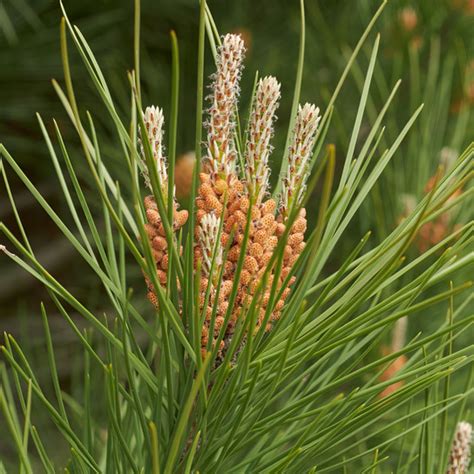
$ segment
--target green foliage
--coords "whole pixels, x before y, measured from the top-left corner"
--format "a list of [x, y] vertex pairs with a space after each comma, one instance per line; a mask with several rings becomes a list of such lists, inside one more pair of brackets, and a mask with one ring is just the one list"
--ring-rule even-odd
[[[409, 119], [399, 129], [389, 115], [399, 83], [382, 88], [383, 74], [377, 62], [381, 38], [370, 33], [385, 4], [381, 5], [349, 58], [340, 81], [328, 99], [313, 160], [313, 177], [305, 198], [307, 206], [320, 180], [322, 188], [314, 225], [306, 239], [308, 244], [293, 270], [299, 280], [272, 332], [249, 333], [240, 354], [239, 344], [255, 317], [257, 298], [247, 308], [222, 365], [215, 367], [216, 350], [201, 358], [200, 330], [203, 318], [199, 309], [193, 259], [195, 210], [191, 205], [189, 226], [176, 242], [171, 231], [170, 201], [163, 196], [149, 146], [145, 146], [147, 168], [173, 256], [169, 280], [180, 284], [168, 292], [159, 285], [144, 226], [145, 220], [136, 133], [144, 127], [141, 112], [145, 103], [138, 68], [129, 74], [128, 111], [122, 110], [85, 36], [65, 17], [61, 25], [61, 49], [66, 85], [53, 84], [77, 135], [81, 151], [67, 145], [58, 122], [49, 127], [37, 116], [68, 212], [57, 212], [2, 144], [0, 167], [20, 235], [0, 222], [0, 230], [9, 242], [3, 250], [6, 256], [42, 283], [50, 298], [41, 308], [50, 381], [37, 377], [37, 362], [28, 357], [13, 336], [6, 334], [2, 349], [6, 364], [1, 366], [0, 405], [21, 472], [55, 472], [62, 461], [68, 472], [212, 472], [414, 472], [444, 471], [454, 423], [447, 419], [461, 420], [472, 397], [473, 347], [466, 336], [473, 326], [471, 282], [464, 277], [472, 266], [472, 222], [469, 213], [474, 145], [470, 143], [396, 227], [393, 219], [376, 226], [376, 239], [369, 234], [368, 217], [359, 220], [364, 232], [354, 231], [354, 216], [371, 214], [375, 193], [400, 177], [395, 160], [407, 149], [414, 153], [417, 138], [424, 137], [419, 177], [410, 168], [403, 171], [419, 185], [428, 175], [437, 148], [426, 135], [434, 124], [432, 114], [417, 128], [422, 107], [415, 93]], [[78, 297], [38, 260], [9, 184], [14, 173], [86, 264], [103, 300], [101, 310]], [[84, 351], [80, 380], [73, 395], [61, 387], [54, 344], [49, 325], [49, 308], [55, 308], [69, 325]], [[206, 34], [212, 52], [220, 38], [211, 12], [202, 1], [197, 44], [196, 156], [201, 156]], [[76, 97], [67, 38], [71, 40], [101, 104], [100, 121], [106, 116], [114, 137], [102, 136], [95, 114], [87, 111]], [[169, 140], [169, 177], [173, 176], [183, 99], [180, 95], [180, 61], [177, 38], [172, 34]], [[328, 146], [337, 119], [341, 88], [352, 74], [361, 92], [352, 105], [356, 112], [341, 155]], [[463, 223], [423, 254], [411, 250], [420, 228], [457, 206]], [[416, 333], [399, 349], [381, 355], [380, 348], [396, 323], [405, 316], [412, 322], [432, 317], [428, 331]], [[143, 304], [143, 285], [129, 275], [131, 267], [151, 276], [161, 306], [158, 312]], [[67, 459], [58, 459], [55, 446], [35, 423], [45, 413], [58, 432]], [[300, 50], [291, 116], [295, 115], [304, 76], [305, 28], [302, 20]], [[103, 150], [113, 142], [121, 171], [115, 175]], [[389, 380], [380, 377], [401, 356], [408, 362]], [[361, 69], [359, 55], [372, 40], [367, 69]], [[285, 239], [280, 241], [270, 264], [281, 265]], [[459, 119], [456, 143], [462, 144], [468, 118]], [[134, 43], [134, 63], [140, 65], [138, 26]], [[398, 381], [403, 384], [384, 398], [378, 394]], [[276, 284], [271, 289], [272, 304], [279, 300]], [[384, 98], [381, 106], [373, 99], [374, 89]], [[77, 174], [86, 162], [87, 182]], [[73, 313], [77, 313], [88, 323], [85, 331]], [[135, 24], [139, 26], [140, 7], [136, 1]], [[280, 146], [275, 154], [286, 156], [286, 147]], [[191, 195], [197, 192], [197, 171]], [[280, 177], [287, 166], [282, 158]], [[433, 318], [435, 310], [444, 314]]]

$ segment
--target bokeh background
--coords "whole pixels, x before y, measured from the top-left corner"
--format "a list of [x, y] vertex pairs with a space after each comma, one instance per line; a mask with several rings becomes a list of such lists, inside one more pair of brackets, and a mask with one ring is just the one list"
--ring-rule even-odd
[[[381, 33], [381, 44], [367, 111], [361, 133], [366, 132], [398, 79], [403, 82], [386, 118], [386, 132], [380, 146], [391, 143], [419, 104], [425, 103], [424, 111], [342, 241], [337, 255], [344, 256], [370, 228], [374, 233], [374, 244], [385, 236], [426, 191], [430, 179], [440, 164], [447, 166], [472, 139], [474, 127], [472, 108], [474, 101], [474, 0], [391, 0], [359, 55], [337, 102], [328, 141], [336, 144], [337, 156], [343, 157], [348, 144], [369, 57], [376, 33]], [[66, 208], [34, 113], [39, 113], [50, 127], [53, 117], [57, 120], [72, 151], [80, 161], [80, 150], [75, 133], [51, 84], [52, 77], [63, 83], [59, 43], [60, 6], [58, 0], [0, 0], [0, 139], [57, 211]], [[282, 98], [275, 137], [274, 165], [276, 170], [288, 123], [297, 61], [300, 23], [299, 0], [208, 0], [220, 32], [241, 32], [248, 48], [241, 98], [243, 111], [248, 109], [255, 73], [276, 75], [282, 83]], [[179, 41], [181, 74], [178, 151], [181, 155], [192, 149], [194, 142], [195, 87], [198, 10], [198, 0], [142, 0], [142, 78], [144, 103], [163, 106], [166, 114], [169, 109], [171, 55], [169, 32], [175, 30]], [[379, 4], [379, 0], [306, 0], [306, 51], [302, 99], [314, 102], [324, 110], [352, 51]], [[127, 117], [130, 101], [127, 73], [133, 66], [133, 2], [129, 0], [62, 0], [70, 19], [78, 25], [99, 60], [120, 109]], [[25, 189], [10, 173], [12, 190], [39, 260], [75, 294], [93, 307], [106, 311], [100, 290], [88, 279], [85, 267]], [[38, 304], [48, 296], [30, 276], [0, 257], [0, 329], [13, 333], [21, 342], [27, 353], [39, 356], [45, 351]], [[116, 176], [120, 176], [123, 163], [105, 111], [99, 104], [79, 57], [71, 50], [75, 85], [80, 106], [94, 115], [102, 141], [102, 154]], [[75, 366], [80, 363], [73, 336], [59, 317], [52, 314], [51, 325], [64, 387], [74, 391]], [[414, 255], [430, 246], [455, 226], [472, 218], [472, 211], [466, 206], [435, 222], [421, 235], [410, 250]], [[0, 219], [15, 229], [14, 218], [0, 182]], [[409, 326], [408, 331], [428, 330], [435, 315]], [[130, 280], [145, 295], [138, 269], [131, 267]], [[182, 163], [182, 193], [185, 200], [187, 165]], [[310, 218], [318, 203], [317, 188], [309, 204]], [[0, 456], [8, 457], [8, 444], [0, 442]], [[208, 72], [212, 71], [212, 59], [209, 53], [205, 59]], [[336, 255], [330, 265], [336, 268], [338, 263]], [[144, 299], [143, 310], [150, 311]]]

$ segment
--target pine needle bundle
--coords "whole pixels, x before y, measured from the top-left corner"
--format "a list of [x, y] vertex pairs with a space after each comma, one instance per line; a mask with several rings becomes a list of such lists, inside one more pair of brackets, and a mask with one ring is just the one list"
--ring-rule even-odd
[[[392, 159], [420, 113], [419, 106], [394, 141], [381, 148], [385, 115], [394, 96], [392, 92], [367, 133], [360, 134], [381, 37], [375, 38], [347, 150], [342, 153], [326, 140], [338, 94], [360, 48], [356, 48], [326, 109], [300, 100], [304, 50], [304, 23], [286, 148], [275, 151], [271, 145], [279, 102], [290, 95], [273, 76], [256, 77], [249, 115], [244, 123], [238, 101], [245, 45], [239, 34], [220, 35], [209, 8], [201, 1], [196, 95], [195, 162], [188, 209], [179, 206], [175, 188], [176, 141], [178, 133], [179, 53], [177, 36], [171, 32], [173, 74], [170, 111], [142, 104], [139, 66], [139, 1], [135, 7], [135, 68], [130, 74], [130, 116], [122, 117], [94, 54], [79, 29], [71, 24], [65, 12], [60, 28], [65, 87], [52, 83], [78, 134], [91, 179], [87, 186], [78, 179], [75, 162], [55, 121], [50, 129], [38, 118], [69, 214], [67, 219], [55, 211], [3, 145], [1, 171], [20, 235], [0, 223], [5, 242], [2, 252], [43, 284], [49, 297], [42, 307], [50, 381], [37, 378], [35, 362], [27, 357], [13, 336], [6, 334], [2, 350], [7, 365], [1, 367], [0, 404], [22, 472], [57, 472], [52, 448], [34, 420], [45, 413], [67, 448], [66, 472], [238, 473], [295, 472], [412, 472], [416, 465], [421, 473], [465, 467], [469, 442], [465, 425], [454, 427], [467, 414], [466, 403], [472, 399], [473, 348], [463, 338], [472, 327], [470, 281], [458, 281], [472, 264], [472, 222], [465, 222], [414, 258], [405, 257], [423, 226], [454, 207], [472, 201], [472, 144], [443, 172], [438, 172], [430, 189], [385, 238], [375, 242], [368, 231], [347, 255], [338, 255], [342, 236]], [[21, 180], [88, 267], [103, 294], [103, 309], [90, 307], [57, 279], [37, 259], [8, 183], [11, 171]], [[109, 172], [93, 116], [77, 104], [67, 48], [71, 39], [115, 128], [117, 148], [121, 151], [128, 178], [120, 182]], [[84, 351], [83, 380], [75, 397], [61, 388], [49, 325], [49, 307], [54, 307], [70, 326]], [[406, 334], [406, 323], [430, 316], [435, 307], [446, 314], [431, 333]], [[208, 109], [204, 110], [204, 71], [206, 31], [215, 63]], [[271, 190], [269, 158], [282, 162], [277, 183]], [[318, 213], [311, 220], [305, 209], [316, 198]], [[376, 13], [361, 41], [366, 40], [383, 6]], [[82, 331], [73, 312], [85, 320], [90, 330]], [[392, 335], [392, 346], [383, 353], [379, 347]], [[99, 216], [90, 207], [93, 199], [101, 203]], [[130, 268], [139, 269], [140, 278], [132, 279]], [[203, 144], [203, 124], [208, 134]], [[450, 383], [458, 376], [462, 385]]]

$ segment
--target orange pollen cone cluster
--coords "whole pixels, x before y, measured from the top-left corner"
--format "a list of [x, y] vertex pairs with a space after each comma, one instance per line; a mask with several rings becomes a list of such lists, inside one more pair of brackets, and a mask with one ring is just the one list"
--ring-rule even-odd
[[[290, 273], [305, 246], [304, 235], [307, 226], [302, 199], [308, 176], [320, 117], [318, 108], [311, 104], [300, 106], [296, 117], [288, 157], [288, 166], [281, 195], [277, 199], [269, 198], [269, 180], [270, 170], [268, 162], [280, 94], [280, 84], [275, 78], [268, 76], [259, 80], [256, 88], [245, 145], [241, 158], [245, 169], [237, 170], [236, 123], [235, 119], [244, 51], [243, 39], [238, 35], [229, 34], [224, 36], [218, 52], [217, 70], [214, 75], [208, 113], [206, 150], [196, 198], [196, 226], [194, 230], [194, 269], [199, 272], [199, 308], [204, 322], [201, 333], [201, 351], [203, 355], [210, 350], [217, 350], [217, 365], [226, 354], [239, 323], [245, 323], [242, 337], [245, 342], [248, 331], [271, 330], [273, 324], [281, 315], [295, 279]], [[145, 202], [148, 234], [156, 263], [158, 282], [166, 286], [168, 262], [167, 240], [157, 207], [152, 197], [146, 197]], [[162, 135], [161, 129], [154, 124], [146, 127], [154, 133], [149, 139], [160, 160], [163, 154], [160, 144]], [[188, 215], [175, 206], [173, 230], [177, 231], [186, 223]], [[283, 255], [281, 268], [276, 268], [275, 248], [280, 245]], [[247, 318], [251, 306], [255, 311], [255, 327], [249, 328]], [[156, 306], [158, 300], [148, 280], [148, 297]], [[145, 117], [159, 117], [162, 125], [162, 115], [155, 109]], [[296, 214], [296, 218], [286, 233], [289, 216]], [[276, 286], [278, 298], [271, 298], [271, 289]], [[167, 169], [161, 161], [159, 169]]]
[[[143, 117], [147, 137], [140, 137], [141, 159], [142, 172], [146, 186], [152, 190], [151, 181], [145, 159], [144, 140], [148, 141], [153, 158], [156, 173], [160, 181], [162, 193], [166, 198], [168, 191], [168, 184], [167, 165], [162, 143], [164, 118], [162, 110], [157, 107], [146, 107]], [[150, 195], [145, 197], [144, 204], [147, 222], [145, 228], [152, 251], [153, 258], [156, 265], [156, 275], [158, 283], [165, 286], [167, 282], [167, 273], [169, 262], [168, 242], [164, 226], [154, 197]], [[173, 198], [173, 232], [177, 231], [186, 223], [188, 216], [188, 210], [178, 210], [178, 203]], [[145, 275], [148, 290], [147, 296], [154, 306], [158, 308], [158, 300], [153, 283], [149, 276]]]

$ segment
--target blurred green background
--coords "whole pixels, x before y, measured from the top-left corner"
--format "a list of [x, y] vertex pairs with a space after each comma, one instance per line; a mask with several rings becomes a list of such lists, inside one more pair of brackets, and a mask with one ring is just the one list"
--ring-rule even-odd
[[[447, 164], [472, 140], [474, 91], [474, 0], [391, 0], [358, 57], [337, 102], [328, 141], [335, 143], [340, 163], [348, 144], [369, 57], [376, 33], [381, 33], [381, 44], [367, 111], [360, 134], [366, 132], [398, 79], [402, 84], [385, 120], [387, 129], [379, 147], [392, 142], [419, 104], [425, 103], [424, 111], [393, 161], [341, 242], [338, 255], [344, 256], [368, 229], [373, 229], [375, 243], [391, 231], [407, 209], [423, 195], [427, 182], [440, 164]], [[64, 207], [35, 115], [39, 113], [49, 125], [55, 117], [71, 147], [77, 145], [76, 160], [81, 158], [75, 133], [51, 84], [52, 77], [63, 83], [59, 43], [60, 6], [58, 0], [1, 0], [0, 5], [0, 139], [57, 211]], [[278, 168], [289, 119], [298, 52], [300, 23], [299, 0], [208, 0], [220, 32], [241, 32], [247, 44], [247, 57], [242, 86], [241, 106], [246, 113], [256, 70], [262, 75], [273, 74], [282, 82], [282, 97], [275, 136], [274, 169]], [[175, 30], [179, 39], [181, 73], [178, 153], [185, 153], [194, 146], [196, 46], [198, 19], [198, 0], [142, 0], [142, 78], [144, 103], [162, 105], [168, 115], [171, 59], [169, 32]], [[353, 49], [380, 3], [376, 0], [306, 0], [306, 49], [302, 100], [314, 102], [324, 110]], [[127, 117], [130, 101], [127, 73], [133, 66], [133, 0], [62, 0], [70, 19], [78, 25], [97, 57], [123, 114]], [[81, 299], [87, 299], [90, 307], [103, 308], [101, 290], [88, 280], [83, 262], [78, 262], [73, 250], [10, 172], [15, 197], [39, 260]], [[43, 343], [38, 302], [48, 296], [29, 275], [0, 259], [0, 328], [16, 335], [31, 354], [42, 353]], [[115, 174], [120, 177], [123, 162], [105, 110], [100, 106], [78, 55], [71, 50], [75, 85], [82, 110], [90, 110], [99, 128], [103, 156]], [[73, 336], [59, 318], [54, 318], [51, 327], [57, 342], [59, 368], [67, 385], [74, 376], [75, 353]], [[15, 229], [14, 219], [3, 188], [0, 183], [0, 219]], [[465, 207], [455, 211], [444, 225], [444, 231], [472, 217], [472, 211]], [[142, 287], [141, 275], [131, 267], [131, 281], [139, 292]], [[308, 206], [312, 220], [318, 204], [317, 189]], [[213, 67], [211, 55], [207, 52], [206, 69], [209, 74]], [[420, 251], [419, 243], [412, 248], [413, 255]], [[7, 448], [0, 443], [0, 455]], [[330, 264], [337, 268], [336, 256]], [[421, 327], [410, 327], [410, 334]], [[144, 300], [143, 309], [150, 311]]]

